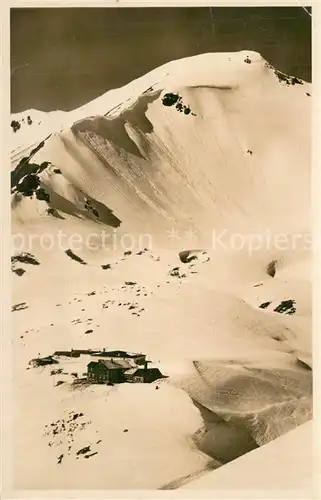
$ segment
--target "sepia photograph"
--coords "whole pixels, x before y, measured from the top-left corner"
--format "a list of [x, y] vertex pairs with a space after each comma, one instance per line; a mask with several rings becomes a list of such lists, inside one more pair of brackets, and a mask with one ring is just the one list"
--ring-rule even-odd
[[178, 490], [182, 496], [202, 490], [219, 499], [223, 489], [233, 498], [233, 490], [264, 491], [267, 497], [308, 498], [312, 493], [312, 359], [312, 93], [312, 48], [311, 31], [313, 7], [296, 1], [292, 6], [217, 6], [144, 7], [11, 7], [10, 12], [10, 123], [6, 123], [11, 159], [11, 221], [12, 487], [15, 491], [56, 490], [117, 491]]

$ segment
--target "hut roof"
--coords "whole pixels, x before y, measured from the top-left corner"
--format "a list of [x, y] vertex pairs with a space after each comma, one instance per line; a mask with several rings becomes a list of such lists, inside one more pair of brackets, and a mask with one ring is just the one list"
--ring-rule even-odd
[[99, 358], [98, 363], [102, 364], [107, 368], [110, 370], [120, 369], [124, 369], [124, 367], [117, 363], [112, 360], [100, 359]]
[[159, 369], [157, 368], [136, 368], [138, 367], [127, 370], [126, 370], [125, 374], [128, 375], [133, 375], [142, 376], [147, 374], [145, 373], [156, 373], [162, 375]]
[[104, 351], [101, 350], [97, 351], [92, 351], [91, 354], [92, 356], [111, 357], [132, 358], [140, 357], [144, 357], [145, 355], [141, 353], [135, 353], [119, 350], [112, 350], [108, 351], [106, 350]]

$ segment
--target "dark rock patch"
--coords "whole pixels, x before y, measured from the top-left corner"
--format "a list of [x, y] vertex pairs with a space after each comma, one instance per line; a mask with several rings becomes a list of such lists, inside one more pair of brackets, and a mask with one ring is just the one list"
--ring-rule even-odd
[[283, 73], [278, 70], [274, 69], [274, 72], [278, 79], [280, 83], [286, 84], [287, 86], [299, 84], [299, 85], [303, 85], [304, 82], [298, 78], [296, 77], [287, 75]]
[[43, 187], [40, 187], [35, 191], [36, 197], [39, 201], [46, 201], [48, 204], [50, 201], [50, 197], [48, 193], [47, 193]]
[[50, 373], [51, 377], [52, 376], [63, 373], [63, 369], [62, 368], [58, 368], [60, 369], [52, 370]]
[[72, 416], [72, 420], [75, 420], [85, 415], [82, 413], [77, 413]]
[[171, 269], [169, 272], [170, 275], [174, 277], [183, 278], [187, 277], [185, 273], [181, 274], [180, 271], [179, 267], [174, 267], [176, 268]]
[[17, 254], [12, 257], [11, 258], [11, 264], [14, 264], [18, 262], [21, 263], [35, 265], [40, 265], [39, 261], [30, 253], [24, 252]]
[[[44, 140], [38, 147], [33, 150], [29, 156], [22, 158], [16, 167], [11, 173], [11, 186], [12, 190], [16, 189], [19, 183], [21, 185], [21, 181], [26, 177], [30, 176], [34, 176], [38, 179], [39, 174], [49, 166], [51, 162], [43, 162], [40, 164], [34, 163], [30, 163], [30, 161], [34, 155], [38, 150], [42, 148], [45, 143]], [[33, 179], [29, 181], [25, 181], [35, 185], [36, 185], [37, 181]]]
[[21, 127], [21, 126], [20, 122], [16, 120], [12, 120], [10, 125], [14, 132], [16, 133]]
[[77, 457], [79, 455], [85, 454], [91, 451], [90, 448], [90, 446], [87, 446], [77, 451], [76, 453]]
[[252, 63], [251, 59], [247, 56], [245, 60], [244, 61], [245, 63], [250, 64]]
[[270, 301], [269, 301], [262, 303], [259, 307], [259, 308], [264, 309], [266, 309], [272, 302]]
[[186, 251], [182, 251], [179, 253], [179, 257], [182, 263], [188, 263], [192, 261], [197, 259], [197, 256], [194, 254], [190, 252], [192, 251], [187, 250]]
[[39, 175], [43, 170], [47, 168], [49, 164], [48, 162], [44, 162], [40, 165], [33, 163], [29, 163], [29, 158], [23, 158], [19, 163], [15, 170], [11, 174], [11, 193], [19, 193], [24, 196], [31, 197], [35, 194], [38, 200], [43, 200], [49, 203], [50, 199], [48, 194], [43, 187], [40, 186], [40, 180]]
[[272, 260], [268, 265], [266, 270], [268, 275], [272, 277], [274, 277], [276, 273], [276, 266], [277, 262], [276, 260]]
[[292, 315], [296, 313], [296, 303], [294, 300], [290, 299], [289, 299], [281, 302], [274, 310], [274, 312], [283, 313], [287, 314], [288, 315]]
[[[179, 253], [179, 257], [181, 262], [185, 264], [187, 263], [191, 263], [192, 261], [197, 260], [202, 263], [204, 263], [210, 261], [210, 258], [206, 251], [204, 251], [195, 249], [193, 250], [184, 250], [180, 252]], [[193, 264], [190, 265], [193, 266]]]
[[16, 187], [18, 192], [24, 195], [25, 196], [32, 196], [39, 186], [40, 183], [38, 175], [32, 173], [27, 175], [20, 181], [19, 182]]
[[92, 213], [98, 218], [99, 218], [99, 214], [98, 210], [94, 207], [93, 208], [91, 200], [87, 198], [85, 201], [85, 209], [91, 213]]
[[142, 255], [146, 253], [147, 252], [149, 252], [149, 249], [148, 248], [144, 248], [142, 249], [137, 252], [136, 251], [136, 255]]
[[172, 93], [168, 93], [166, 94], [165, 94], [162, 100], [163, 105], [166, 106], [172, 106], [176, 104], [179, 100], [179, 95], [177, 94]]
[[21, 268], [16, 268], [18, 269], [12, 269], [13, 272], [19, 276], [21, 276], [26, 272], [25, 270]]
[[87, 263], [78, 256], [70, 249], [69, 249], [65, 251], [66, 255], [67, 255], [73, 260], [83, 265], [87, 265]]
[[104, 264], [106, 265], [101, 265], [101, 268], [104, 270], [111, 269], [111, 265], [109, 264]]
[[12, 306], [12, 312], [14, 312], [26, 309], [27, 307], [28, 309], [28, 306], [26, 302], [21, 302], [23, 303], [19, 303]]
[[182, 97], [177, 94], [173, 93], [167, 93], [163, 96], [162, 101], [163, 105], [169, 107], [175, 105], [175, 108], [180, 112], [182, 112], [187, 115], [192, 114], [190, 115], [196, 116], [191, 110], [189, 106], [186, 106], [182, 101]]

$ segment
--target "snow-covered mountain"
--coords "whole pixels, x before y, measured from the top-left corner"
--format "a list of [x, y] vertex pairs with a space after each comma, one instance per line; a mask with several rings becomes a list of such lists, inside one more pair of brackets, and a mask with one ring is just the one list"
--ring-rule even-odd
[[[168, 63], [122, 88], [107, 93], [75, 111], [43, 113], [32, 109], [12, 116], [12, 226], [15, 250], [12, 260], [13, 277], [14, 349], [18, 361], [15, 370], [18, 408], [16, 416], [16, 456], [25, 456], [23, 468], [17, 459], [15, 473], [20, 488], [171, 488], [207, 470], [224, 464], [309, 420], [312, 414], [311, 299], [310, 253], [311, 85], [274, 69], [256, 51], [205, 54]], [[109, 348], [143, 352], [170, 377], [158, 385], [124, 385], [114, 388], [95, 386], [72, 392], [68, 373], [85, 371], [86, 365], [72, 360], [60, 362], [66, 377], [57, 388], [49, 368], [34, 369], [27, 366], [30, 359], [69, 348]], [[83, 432], [65, 430], [71, 410], [83, 414]], [[76, 450], [87, 445], [98, 451], [86, 461], [78, 456]], [[47, 430], [50, 425], [59, 429], [49, 440]]]

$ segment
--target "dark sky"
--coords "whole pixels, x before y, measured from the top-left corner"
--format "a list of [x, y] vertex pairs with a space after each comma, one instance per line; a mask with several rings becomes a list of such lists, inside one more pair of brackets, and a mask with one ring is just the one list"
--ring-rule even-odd
[[202, 8], [191, 7], [183, 8], [11, 8], [11, 108], [14, 113], [30, 108], [48, 111], [58, 109], [69, 110], [79, 106], [109, 90], [123, 85], [168, 61], [205, 52], [234, 51], [246, 49], [258, 51], [272, 64], [282, 71], [311, 81], [311, 17], [300, 7], [224, 7]]

